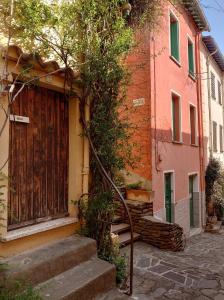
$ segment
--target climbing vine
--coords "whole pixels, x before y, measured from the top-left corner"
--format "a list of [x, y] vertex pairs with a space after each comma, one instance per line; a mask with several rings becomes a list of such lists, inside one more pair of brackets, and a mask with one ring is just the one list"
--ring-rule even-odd
[[[110, 229], [114, 211], [114, 205], [113, 200], [116, 195], [110, 181], [116, 182], [118, 172], [128, 166], [133, 164], [131, 144], [129, 140], [131, 136], [131, 126], [126, 114], [120, 114], [120, 110], [127, 111], [125, 92], [130, 74], [125, 66], [125, 59], [135, 45], [134, 35], [136, 28], [140, 30], [146, 25], [151, 25], [158, 22], [158, 18], [162, 11], [163, 1], [135, 0], [130, 1], [131, 7], [126, 0], [76, 0], [72, 1], [66, 0], [59, 1], [53, 0], [49, 1], [39, 0], [2, 0], [0, 6], [0, 28], [2, 36], [6, 36], [10, 33], [10, 41], [18, 45], [24, 50], [46, 58], [54, 58], [67, 70], [71, 68], [79, 73], [79, 82], [71, 77], [71, 72], [67, 72], [66, 78], [71, 82], [71, 94], [79, 99], [80, 107], [81, 121], [84, 131], [90, 142], [90, 168], [91, 178], [89, 187], [88, 204], [85, 211], [86, 227], [86, 233], [97, 240], [99, 255], [110, 260], [113, 253]], [[85, 120], [85, 106], [90, 108], [90, 120]], [[79, 86], [80, 92], [76, 94], [73, 85]]]

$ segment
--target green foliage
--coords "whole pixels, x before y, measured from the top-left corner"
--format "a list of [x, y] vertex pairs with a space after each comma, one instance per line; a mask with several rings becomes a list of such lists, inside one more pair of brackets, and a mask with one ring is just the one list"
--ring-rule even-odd
[[18, 281], [14, 281], [12, 282], [8, 282], [5, 284], [0, 283], [0, 300], [39, 300], [43, 299], [39, 296], [38, 292], [33, 289], [30, 285]]
[[[125, 102], [126, 98], [126, 88], [130, 75], [123, 62], [135, 45], [134, 36], [136, 26], [152, 25], [160, 13], [162, 1], [137, 0], [133, 1], [132, 17], [128, 20], [123, 16], [122, 7], [127, 1], [123, 0], [53, 0], [49, 1], [39, 0], [14, 0], [14, 4], [12, 17], [10, 17], [11, 5], [11, 0], [2, 0], [0, 7], [0, 33], [10, 37], [12, 42], [33, 54], [56, 59], [62, 67], [69, 67], [75, 69], [80, 75], [80, 92], [78, 96], [80, 103], [81, 120], [86, 135], [90, 140], [92, 146], [90, 156], [91, 181], [89, 188], [88, 202], [85, 211], [85, 233], [97, 240], [99, 255], [109, 260], [113, 255], [113, 250], [110, 229], [114, 211], [114, 206], [113, 202], [114, 192], [98, 162], [100, 161], [109, 177], [115, 182], [119, 171], [129, 165], [133, 166], [132, 149], [130, 141], [132, 130], [127, 114], [128, 110]], [[83, 119], [86, 105], [90, 108], [90, 122]], [[120, 260], [117, 265], [122, 265]]]
[[113, 235], [113, 240], [110, 254], [105, 256], [104, 255], [100, 255], [101, 258], [115, 265], [116, 269], [116, 280], [118, 284], [120, 284], [124, 282], [127, 277], [127, 271], [126, 273], [127, 264], [127, 260], [126, 256], [122, 255], [121, 256], [120, 249], [119, 240], [117, 236], [118, 235]]
[[206, 198], [207, 202], [211, 200], [211, 196], [213, 195], [214, 191], [214, 185], [216, 181], [220, 178], [221, 166], [220, 161], [214, 158], [211, 158], [207, 167], [206, 172], [205, 180], [206, 182]]
[[128, 189], [133, 189], [138, 190], [142, 189], [142, 181], [138, 181], [138, 182], [130, 184], [129, 184], [125, 187]]
[[216, 159], [212, 158], [211, 160], [210, 158], [209, 164], [206, 171], [206, 198], [207, 204], [212, 204], [213, 210], [219, 216], [223, 214], [224, 202], [224, 169], [220, 161]]
[[127, 265], [126, 258], [123, 256], [118, 256], [111, 262], [115, 265], [116, 269], [116, 280], [118, 284], [122, 283], [126, 277], [127, 276], [126, 271]]

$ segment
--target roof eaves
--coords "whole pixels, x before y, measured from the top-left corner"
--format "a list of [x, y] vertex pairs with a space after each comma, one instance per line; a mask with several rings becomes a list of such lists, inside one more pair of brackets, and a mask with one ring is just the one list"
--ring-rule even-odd
[[209, 23], [201, 6], [198, 0], [183, 0], [183, 3], [187, 11], [189, 12], [198, 28], [201, 32], [205, 31], [209, 31], [209, 33], [211, 29]]
[[221, 71], [224, 71], [224, 57], [220, 49], [215, 40], [212, 36], [204, 36], [203, 35], [202, 40], [205, 46], [209, 52], [210, 53], [217, 64]]

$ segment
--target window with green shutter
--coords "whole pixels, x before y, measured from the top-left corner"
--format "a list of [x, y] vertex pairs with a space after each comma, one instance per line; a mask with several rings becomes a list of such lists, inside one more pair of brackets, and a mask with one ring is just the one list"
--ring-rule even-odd
[[173, 94], [172, 95], [172, 137], [173, 141], [177, 142], [181, 142], [181, 118], [180, 103], [180, 99], [177, 95]]
[[176, 59], [175, 60], [179, 61], [180, 57], [179, 50], [179, 25], [178, 21], [174, 16], [173, 14], [170, 14], [170, 34], [171, 52], [171, 56]]
[[193, 44], [188, 38], [188, 60], [189, 70], [189, 74], [193, 76], [195, 75], [194, 72], [195, 74], [194, 69], [194, 49]]

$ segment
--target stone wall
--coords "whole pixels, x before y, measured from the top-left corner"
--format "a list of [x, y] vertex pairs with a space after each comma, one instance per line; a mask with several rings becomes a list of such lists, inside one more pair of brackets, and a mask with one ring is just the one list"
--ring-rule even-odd
[[[126, 200], [132, 218], [134, 230], [135, 232], [140, 234], [143, 241], [161, 249], [173, 251], [179, 251], [183, 250], [184, 246], [184, 241], [183, 228], [176, 224], [163, 222], [158, 219], [153, 217], [153, 203], [147, 203], [138, 201]], [[118, 203], [116, 214], [122, 217], [122, 222], [130, 223], [125, 212], [122, 205]]]
[[[131, 215], [134, 228], [134, 231], [138, 233], [140, 233], [139, 231], [139, 227], [138, 225], [141, 218], [141, 217], [148, 216], [148, 215], [151, 216], [153, 215], [153, 203], [142, 202], [138, 201], [130, 200], [126, 200], [126, 203], [129, 209]], [[129, 223], [128, 217], [127, 216], [121, 203], [117, 203], [117, 207], [116, 214], [122, 217], [122, 220], [127, 223]]]
[[181, 251], [185, 248], [184, 247], [183, 228], [176, 224], [167, 223], [161, 222], [153, 217], [149, 216], [144, 216], [146, 217], [142, 217], [139, 221], [139, 232], [141, 233], [141, 237], [143, 241], [161, 249], [173, 251]]

